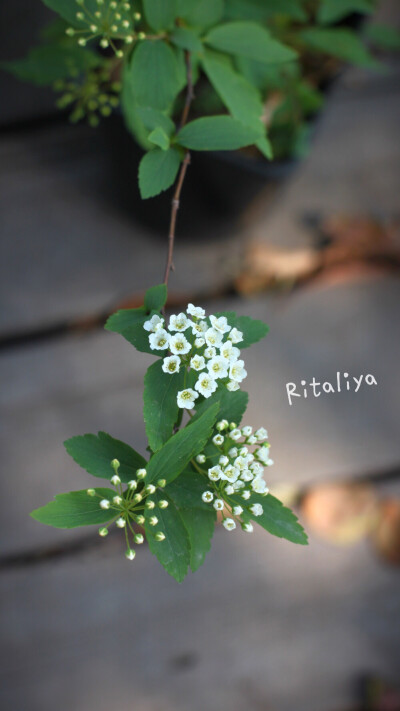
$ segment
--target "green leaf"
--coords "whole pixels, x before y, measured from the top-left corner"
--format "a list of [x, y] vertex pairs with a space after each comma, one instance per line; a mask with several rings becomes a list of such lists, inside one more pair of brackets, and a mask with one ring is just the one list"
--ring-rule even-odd
[[206, 27], [217, 23], [222, 17], [224, 9], [224, 0], [177, 0], [177, 12], [178, 16], [186, 20], [192, 26]]
[[150, 483], [160, 478], [166, 479], [167, 483], [173, 481], [186, 467], [192, 458], [202, 451], [211, 434], [218, 410], [218, 405], [216, 404], [206, 410], [202, 416], [194, 422], [189, 424], [174, 435], [151, 458], [147, 466], [147, 473], [146, 482]]
[[145, 17], [150, 26], [156, 31], [165, 30], [169, 29], [173, 23], [176, 15], [176, 4], [175, 0], [143, 0], [143, 8]]
[[68, 47], [55, 44], [35, 47], [25, 58], [0, 63], [2, 68], [22, 80], [31, 82], [39, 86], [49, 85], [60, 79], [76, 76], [90, 68], [97, 66], [102, 62], [101, 58], [91, 51], [77, 47]]
[[[83, 11], [74, 0], [43, 0], [44, 4], [51, 9], [56, 12], [73, 27], [78, 27], [87, 29], [87, 23], [78, 20], [76, 16], [78, 12]], [[85, 0], [85, 6], [84, 10], [93, 15], [99, 8], [96, 0]]]
[[135, 104], [160, 110], [168, 110], [171, 106], [177, 95], [183, 87], [182, 78], [180, 73], [177, 59], [171, 47], [161, 40], [144, 40], [138, 45], [133, 54], [132, 60], [127, 70], [127, 80], [130, 84]]
[[197, 119], [187, 124], [177, 135], [177, 140], [179, 144], [187, 148], [197, 150], [234, 150], [249, 145], [253, 144], [261, 137], [262, 131], [262, 127], [260, 123], [260, 129], [247, 126], [229, 116], [211, 116]]
[[[246, 511], [251, 504], [259, 503], [263, 508], [264, 513], [260, 516], [255, 516], [248, 510], [249, 517], [274, 536], [280, 537], [297, 544], [307, 545], [308, 538], [303, 528], [298, 522], [297, 518], [291, 510], [283, 506], [282, 502], [270, 494], [264, 496], [256, 494], [252, 494], [251, 498], [246, 503]], [[234, 501], [234, 503], [243, 506], [243, 499], [239, 496], [235, 495], [230, 497], [228, 501]]]
[[100, 508], [98, 495], [103, 499], [111, 501], [115, 492], [109, 488], [95, 488], [97, 496], [89, 496], [86, 489], [63, 494], [56, 495], [54, 500], [45, 505], [33, 511], [30, 515], [36, 520], [44, 524], [58, 528], [67, 529], [89, 525], [106, 523], [113, 518], [113, 512], [111, 508], [106, 510]]
[[215, 530], [216, 512], [209, 506], [208, 510], [194, 509], [180, 509], [180, 513], [185, 527], [189, 537], [190, 547], [190, 567], [192, 572], [196, 572], [200, 566], [204, 563], [205, 557], [211, 546], [211, 541]]
[[161, 311], [165, 304], [167, 300], [167, 287], [165, 283], [164, 283], [151, 287], [146, 291], [144, 299], [144, 306], [148, 314], [154, 311]]
[[363, 13], [371, 13], [374, 9], [374, 3], [369, 0], [321, 0], [317, 13], [317, 21], [323, 24], [329, 24], [337, 22], [352, 13], [358, 12]]
[[365, 30], [365, 36], [376, 46], [385, 50], [400, 50], [400, 31], [396, 28], [384, 25], [372, 24], [368, 24]]
[[114, 438], [105, 432], [99, 432], [97, 436], [92, 434], [72, 437], [64, 442], [66, 450], [76, 463], [93, 476], [110, 480], [115, 473], [111, 465], [112, 459], [118, 459], [121, 465], [118, 472], [121, 479], [125, 483], [134, 478], [138, 468], [146, 467], [146, 461], [143, 457], [127, 444]]
[[152, 131], [160, 126], [169, 138], [175, 130], [175, 124], [171, 119], [160, 111], [157, 110], [150, 107], [143, 107], [139, 106], [135, 109], [137, 113], [147, 130]]
[[297, 53], [271, 37], [268, 31], [255, 22], [247, 21], [241, 22], [232, 22], [220, 25], [212, 29], [205, 38], [204, 42], [219, 50], [233, 54], [242, 55], [248, 58], [268, 63], [277, 63], [291, 61], [297, 58]]
[[273, 151], [272, 145], [270, 141], [267, 136], [264, 136], [256, 142], [256, 146], [259, 150], [268, 160], [272, 160], [274, 156]]
[[[144, 526], [149, 547], [151, 551], [157, 558], [166, 571], [180, 583], [187, 573], [190, 561], [190, 545], [188, 535], [184, 524], [181, 515], [171, 500], [169, 500], [169, 506], [164, 509], [157, 507], [157, 512], [158, 524], [155, 526], [150, 525], [148, 521], [153, 512], [149, 511], [146, 512], [146, 520]], [[152, 498], [158, 503], [158, 500], [167, 498], [164, 493], [156, 492]], [[158, 532], [163, 532], [165, 536], [165, 540], [161, 541], [156, 541], [155, 534]]]
[[202, 61], [202, 66], [210, 82], [234, 118], [249, 126], [254, 126], [258, 131], [260, 126], [260, 120], [263, 110], [263, 106], [260, 95], [257, 89], [246, 81], [242, 75], [234, 71], [230, 63], [226, 61], [224, 57], [213, 52], [206, 51]]
[[157, 127], [149, 134], [148, 139], [150, 142], [159, 147], [165, 151], [169, 149], [170, 143], [169, 137], [161, 127]]
[[354, 32], [349, 29], [341, 28], [310, 28], [299, 33], [302, 40], [312, 49], [325, 54], [333, 56], [356, 65], [374, 68], [379, 68], [381, 65], [372, 56], [368, 51], [359, 37]]
[[182, 472], [176, 479], [166, 486], [164, 491], [174, 502], [179, 509], [199, 509], [205, 511], [210, 510], [210, 505], [202, 500], [202, 495], [208, 487], [208, 480], [205, 476], [194, 470], [189, 469]]
[[161, 370], [163, 362], [160, 358], [148, 368], [144, 381], [144, 407], [143, 412], [149, 446], [153, 452], [157, 451], [172, 435], [174, 424], [178, 421], [179, 409], [177, 403], [177, 392], [184, 388], [184, 379], [185, 369], [181, 368], [180, 372], [175, 374], [167, 374]]
[[243, 340], [237, 345], [241, 349], [246, 348], [259, 341], [266, 336], [269, 330], [268, 326], [262, 321], [246, 316], [237, 316], [235, 312], [219, 312], [216, 316], [224, 316], [227, 318], [229, 325], [236, 328], [243, 333]]
[[194, 31], [187, 28], [177, 27], [173, 31], [170, 35], [170, 39], [176, 46], [187, 50], [191, 52], [202, 52], [203, 48], [202, 43], [197, 35]]
[[144, 307], [139, 307], [137, 308], [120, 310], [111, 315], [107, 320], [105, 325], [105, 329], [114, 332], [122, 334], [127, 329], [136, 324], [143, 324], [146, 319], [147, 321], [148, 315]]
[[219, 408], [216, 420], [226, 419], [230, 422], [232, 421], [239, 425], [247, 408], [248, 402], [248, 393], [240, 390], [230, 392], [224, 387], [220, 388], [212, 395], [208, 399], [204, 399], [196, 408], [196, 419], [206, 411], [211, 404], [219, 403]]
[[178, 172], [181, 159], [179, 151], [175, 148], [171, 148], [164, 150], [157, 148], [144, 155], [139, 166], [139, 188], [142, 199], [153, 197], [166, 190], [174, 183]]
[[224, 16], [228, 19], [233, 19], [237, 20], [250, 19], [260, 21], [265, 21], [277, 15], [299, 21], [303, 21], [307, 20], [307, 14], [303, 8], [300, 0], [228, 0], [227, 5], [227, 11]]

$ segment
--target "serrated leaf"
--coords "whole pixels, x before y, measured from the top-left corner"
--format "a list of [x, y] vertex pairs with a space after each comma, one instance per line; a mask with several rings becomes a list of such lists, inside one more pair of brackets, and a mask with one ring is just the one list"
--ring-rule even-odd
[[203, 400], [196, 408], [196, 419], [206, 411], [211, 404], [219, 403], [219, 408], [216, 420], [226, 419], [230, 422], [233, 421], [238, 425], [241, 421], [244, 414], [247, 408], [249, 396], [246, 392], [239, 390], [231, 392], [223, 386], [207, 399]]
[[[157, 513], [158, 523], [155, 527], [149, 524], [149, 519], [153, 512], [147, 512], [144, 526], [149, 547], [151, 551], [157, 558], [166, 571], [180, 583], [187, 573], [190, 562], [190, 544], [187, 532], [181, 516], [173, 502], [169, 499], [169, 506], [164, 509], [157, 507]], [[163, 532], [166, 540], [158, 541], [154, 538], [157, 531]], [[156, 492], [153, 497], [156, 502], [162, 499], [168, 498], [162, 493]]]
[[[246, 506], [246, 510], [250, 518], [274, 536], [285, 539], [291, 542], [302, 545], [307, 545], [308, 541], [308, 537], [303, 528], [299, 523], [294, 513], [288, 508], [283, 505], [282, 502], [270, 494], [264, 496], [256, 494], [252, 494], [250, 499], [245, 502]], [[257, 503], [262, 505], [264, 513], [260, 516], [256, 516], [248, 510], [251, 505]], [[243, 506], [243, 499], [239, 496], [235, 495], [228, 498], [236, 504]]]
[[127, 444], [115, 438], [104, 432], [99, 432], [98, 435], [89, 434], [73, 437], [65, 441], [64, 445], [68, 453], [74, 460], [78, 464], [89, 473], [93, 476], [110, 480], [114, 473], [115, 473], [111, 466], [112, 459], [118, 459], [121, 465], [118, 473], [121, 479], [125, 483], [134, 478], [135, 478], [137, 468], [142, 468], [146, 466], [146, 460], [137, 452]]
[[149, 446], [153, 452], [157, 451], [172, 435], [174, 424], [178, 421], [179, 409], [177, 403], [177, 392], [183, 388], [185, 369], [181, 368], [180, 373], [168, 374], [162, 371], [162, 360], [158, 360], [148, 368], [144, 381], [144, 407], [143, 412]]
[[53, 501], [31, 512], [32, 518], [44, 524], [58, 528], [67, 529], [89, 525], [106, 523], [112, 519], [114, 514], [112, 508], [105, 510], [99, 507], [99, 496], [103, 499], [108, 499], [110, 502], [115, 492], [109, 488], [95, 488], [97, 496], [89, 496], [86, 489], [63, 494], [56, 495]]
[[372, 24], [368, 24], [365, 30], [365, 35], [374, 45], [385, 50], [400, 50], [400, 31], [394, 27], [384, 25]]
[[223, 14], [224, 8], [224, 0], [177, 0], [177, 12], [178, 16], [186, 20], [192, 26], [206, 27], [214, 24], [220, 20]]
[[165, 151], [170, 147], [170, 141], [168, 136], [161, 127], [157, 127], [149, 134], [148, 139], [150, 142]]
[[143, 324], [148, 317], [148, 316], [144, 307], [139, 307], [137, 308], [120, 310], [111, 315], [107, 320], [105, 325], [105, 329], [114, 332], [122, 334], [127, 329], [136, 324]]
[[39, 86], [51, 85], [58, 80], [82, 73], [88, 69], [98, 66], [102, 61], [100, 57], [91, 51], [77, 47], [68, 47], [57, 44], [34, 47], [25, 58], [0, 63], [1, 68], [11, 73], [21, 80], [31, 82]]
[[225, 316], [230, 326], [235, 327], [243, 333], [243, 341], [237, 344], [240, 349], [246, 348], [259, 341], [267, 335], [269, 328], [264, 322], [247, 316], [239, 316], [234, 312], [219, 312], [216, 316]]
[[349, 29], [341, 28], [310, 28], [300, 32], [300, 36], [306, 45], [312, 49], [338, 58], [356, 65], [374, 68], [379, 68], [381, 65], [372, 56], [364, 45], [362, 41], [354, 32]]
[[152, 131], [158, 127], [158, 126], [162, 128], [169, 138], [175, 130], [175, 124], [170, 118], [161, 112], [151, 107], [146, 107], [138, 106], [136, 111], [146, 129]]
[[144, 307], [149, 315], [152, 311], [161, 311], [165, 304], [167, 300], [167, 287], [165, 283], [164, 283], [151, 287], [145, 292], [144, 303]]
[[142, 159], [139, 166], [139, 188], [142, 199], [146, 199], [155, 196], [169, 188], [174, 182], [178, 172], [181, 159], [179, 151], [175, 148], [171, 148], [164, 150], [156, 148], [146, 154]]
[[178, 47], [185, 49], [191, 52], [202, 52], [203, 48], [202, 42], [194, 31], [187, 28], [177, 27], [170, 33], [170, 38], [173, 43]]
[[298, 53], [271, 37], [268, 31], [258, 24], [250, 21], [231, 22], [217, 26], [210, 31], [204, 40], [205, 43], [219, 50], [236, 55], [242, 55], [251, 59], [268, 63], [276, 63], [292, 61], [296, 59]]
[[218, 405], [216, 404], [206, 410], [202, 416], [194, 422], [189, 424], [174, 435], [152, 456], [147, 466], [147, 473], [146, 482], [150, 483], [160, 478], [166, 479], [167, 483], [173, 481], [186, 467], [192, 458], [202, 451], [206, 443], [211, 436], [212, 430], [218, 410]]
[[247, 126], [233, 118], [224, 116], [216, 116], [199, 118], [187, 124], [177, 135], [177, 140], [179, 144], [187, 148], [195, 150], [234, 150], [249, 145], [254, 144], [262, 135], [262, 127], [260, 123], [260, 129]]
[[135, 104], [160, 110], [168, 110], [171, 106], [177, 95], [183, 87], [182, 79], [177, 60], [173, 50], [163, 40], [144, 40], [138, 45], [133, 54], [132, 60], [127, 70], [127, 77], [126, 81], [130, 83], [132, 94]]
[[329, 24], [337, 22], [352, 13], [358, 12], [367, 14], [373, 12], [374, 8], [374, 3], [369, 0], [321, 0], [317, 13], [317, 21], [323, 24]]
[[166, 30], [170, 28], [174, 21], [176, 14], [176, 4], [175, 0], [143, 0], [143, 8], [145, 17], [148, 23], [155, 31]]
[[166, 486], [164, 491], [174, 502], [179, 509], [199, 509], [205, 511], [210, 510], [210, 505], [203, 501], [201, 497], [204, 492], [208, 487], [208, 480], [205, 476], [194, 470], [188, 469], [180, 474], [176, 479]]
[[204, 563], [205, 557], [211, 547], [211, 542], [215, 529], [216, 513], [210, 506], [208, 510], [194, 509], [180, 509], [180, 513], [188, 535], [190, 544], [190, 567], [192, 572], [196, 572], [200, 566]]

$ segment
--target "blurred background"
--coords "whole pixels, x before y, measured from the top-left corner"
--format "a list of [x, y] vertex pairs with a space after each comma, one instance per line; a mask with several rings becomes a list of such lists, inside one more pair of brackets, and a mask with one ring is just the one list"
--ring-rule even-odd
[[[107, 315], [118, 307], [140, 305], [145, 289], [163, 280], [170, 195], [139, 204], [136, 182], [138, 154], [117, 115], [94, 130], [83, 123], [73, 126], [54, 107], [54, 94], [1, 73], [2, 104], [0, 117], [1, 299], [0, 327], [2, 494], [1, 535], [1, 620], [4, 651], [0, 672], [2, 709], [33, 711], [215, 711], [400, 711], [400, 466], [399, 192], [400, 54], [380, 52], [386, 72], [341, 67], [312, 126], [310, 148], [259, 171], [238, 156], [194, 156], [184, 185], [170, 288], [170, 306], [175, 312], [192, 300], [212, 312], [229, 309], [267, 321], [271, 330], [266, 339], [246, 353], [250, 402], [245, 424], [268, 427], [275, 465], [270, 472], [270, 490], [295, 509], [310, 534], [310, 546], [302, 548], [257, 531], [251, 536], [218, 529], [204, 567], [179, 585], [164, 572], [144, 545], [131, 565], [124, 559], [120, 537], [102, 541], [92, 532], [54, 530], [38, 524], [27, 514], [60, 492], [88, 487], [92, 480], [69, 459], [61, 443], [73, 435], [102, 429], [145, 452], [142, 400], [143, 376], [152, 359], [101, 328]], [[0, 5], [1, 59], [21, 58], [52, 14], [39, 2], [19, 1]], [[373, 374], [378, 385], [287, 403], [286, 382], [335, 381], [337, 371], [357, 377]], [[400, 27], [399, 0], [382, 0], [372, 21]]]

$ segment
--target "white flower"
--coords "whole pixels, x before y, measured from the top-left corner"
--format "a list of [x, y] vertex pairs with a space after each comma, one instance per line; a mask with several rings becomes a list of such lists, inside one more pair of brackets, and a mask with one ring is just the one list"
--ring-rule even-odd
[[272, 466], [274, 464], [274, 460], [270, 458], [266, 461], [266, 465], [268, 466]]
[[196, 318], [204, 318], [206, 313], [204, 309], [201, 307], [197, 307], [195, 306], [191, 303], [189, 303], [186, 310], [188, 314]]
[[263, 508], [260, 503], [256, 503], [251, 506], [250, 506], [249, 510], [253, 513], [253, 515], [257, 517], [262, 515], [263, 513]]
[[236, 447], [232, 447], [228, 452], [228, 455], [232, 458], [236, 457], [238, 454], [238, 449]]
[[196, 348], [200, 348], [205, 345], [205, 339], [202, 337], [197, 337], [194, 342], [194, 344]]
[[269, 460], [269, 447], [263, 446], [258, 449], [258, 450], [256, 454], [258, 458], [262, 463], [266, 464]]
[[150, 320], [146, 321], [143, 325], [143, 328], [147, 331], [151, 332], [155, 332], [159, 328], [163, 326], [164, 320], [165, 319], [161, 318], [157, 315], [153, 315]]
[[116, 474], [112, 476], [110, 482], [115, 486], [116, 486], [121, 483], [121, 481], [120, 477]]
[[169, 348], [172, 353], [177, 355], [184, 354], [189, 352], [191, 348], [190, 344], [183, 334], [178, 333], [177, 335], [170, 337], [169, 344]]
[[225, 487], [225, 493], [228, 495], [232, 495], [236, 492], [235, 491], [234, 487], [230, 484]]
[[214, 509], [218, 511], [221, 510], [223, 510], [224, 506], [224, 504], [223, 500], [219, 499], [216, 499], [213, 504]]
[[163, 358], [162, 371], [168, 374], [173, 374], [179, 372], [180, 364], [180, 358], [176, 355]]
[[255, 432], [255, 436], [256, 436], [258, 441], [260, 441], [268, 439], [268, 433], [266, 429], [261, 427]]
[[245, 457], [243, 456], [238, 456], [234, 461], [234, 465], [241, 471], [247, 468], [247, 461]]
[[234, 344], [239, 343], [244, 340], [243, 339], [243, 333], [238, 330], [239, 329], [233, 328], [232, 329], [229, 334], [228, 337]]
[[229, 464], [229, 458], [225, 455], [223, 455], [219, 457], [219, 463], [221, 466], [225, 466]]
[[240, 383], [248, 375], [244, 367], [244, 360], [238, 360], [230, 365], [229, 374], [230, 379]]
[[212, 492], [210, 491], [204, 491], [202, 495], [202, 499], [205, 503], [209, 503], [213, 501], [214, 496]]
[[206, 460], [206, 456], [204, 454], [200, 454], [196, 456], [196, 461], [201, 464], [202, 462], [203, 464]]
[[248, 500], [250, 498], [251, 494], [251, 492], [247, 490], [245, 490], [244, 492], [243, 490], [242, 497], [243, 499]]
[[110, 508], [110, 501], [107, 499], [102, 499], [99, 504], [100, 506], [100, 508], [105, 509], [105, 510]]
[[228, 362], [221, 356], [215, 356], [208, 362], [207, 366], [210, 373], [215, 379], [227, 377], [228, 373]]
[[228, 421], [225, 418], [217, 423], [216, 427], [218, 431], [222, 431], [228, 427], [229, 425]]
[[118, 495], [117, 495], [113, 497], [113, 503], [120, 506], [122, 503], [122, 497]]
[[136, 554], [134, 550], [130, 549], [128, 549], [125, 554], [125, 556], [128, 560], [132, 560], [134, 559]]
[[236, 524], [234, 520], [230, 518], [227, 518], [223, 521], [223, 525], [226, 530], [231, 531], [235, 529], [236, 528]]
[[231, 329], [227, 321], [227, 318], [223, 316], [219, 317], [219, 318], [214, 315], [210, 315], [210, 321], [214, 329], [222, 334], [229, 332]]
[[[248, 448], [246, 446], [242, 446], [239, 451], [239, 455], [241, 456], [245, 456], [248, 455]], [[242, 431], [243, 433], [243, 430]]]
[[244, 482], [248, 482], [253, 480], [254, 476], [252, 472], [250, 470], [246, 469], [244, 470], [243, 470], [240, 476], [240, 477]]
[[208, 476], [211, 481], [218, 481], [221, 477], [222, 473], [222, 469], [219, 465], [215, 465], [214, 467], [208, 469]]
[[218, 331], [212, 328], [210, 328], [205, 332], [204, 337], [206, 342], [208, 346], [214, 346], [216, 347], [220, 345], [222, 341], [222, 334]]
[[215, 357], [217, 352], [215, 347], [211, 346], [205, 349], [204, 354], [205, 358], [210, 359], [214, 358]]
[[236, 428], [231, 431], [229, 437], [230, 435], [230, 438], [236, 441], [236, 440], [240, 439], [242, 435], [240, 430]]
[[149, 341], [151, 349], [156, 350], [164, 350], [168, 348], [170, 336], [166, 330], [161, 328], [154, 333], [150, 334]]
[[228, 390], [232, 392], [240, 389], [240, 387], [239, 383], [233, 380], [230, 380], [227, 384], [226, 386]]
[[239, 505], [235, 506], [234, 506], [232, 510], [234, 515], [239, 516], [243, 513], [243, 508]]
[[195, 399], [199, 396], [193, 389], [189, 388], [178, 392], [177, 397], [177, 403], [179, 408], [193, 409], [194, 403]]
[[203, 356], [199, 355], [194, 355], [196, 356], [193, 356], [190, 362], [190, 365], [194, 370], [199, 371], [203, 370], [205, 367], [205, 360]]
[[192, 323], [192, 331], [193, 335], [200, 335], [200, 336], [206, 332], [208, 328], [208, 325], [206, 321], [198, 321], [200, 322], [196, 322]]
[[222, 445], [224, 441], [224, 437], [222, 435], [218, 434], [212, 438], [212, 440], [215, 445], [220, 446]]
[[247, 437], [251, 435], [252, 433], [252, 427], [250, 426], [246, 426], [242, 428], [242, 434]]
[[215, 380], [207, 373], [202, 373], [197, 381], [194, 388], [206, 398], [210, 397], [217, 389], [217, 384]]
[[260, 463], [256, 461], [254, 461], [251, 465], [250, 467], [252, 471], [255, 475], [256, 477], [258, 476], [262, 476], [262, 475], [264, 472], [264, 470]]
[[226, 480], [232, 483], [236, 482], [239, 476], [240, 472], [237, 468], [231, 465], [228, 465], [223, 471], [221, 475], [221, 480]]
[[257, 437], [254, 435], [250, 435], [252, 436], [248, 437], [248, 443], [252, 445], [257, 443]]
[[168, 329], [171, 331], [177, 331], [182, 332], [186, 330], [192, 323], [183, 312], [182, 312], [177, 315], [171, 315], [170, 317]]
[[236, 492], [237, 491], [245, 487], [245, 483], [239, 479], [233, 484], [233, 487]]
[[116, 526], [120, 528], [124, 528], [126, 525], [126, 520], [123, 518], [121, 517], [116, 520]]
[[242, 524], [242, 530], [249, 533], [253, 532], [254, 529], [252, 524], [250, 523], [246, 523]]
[[219, 348], [221, 356], [226, 359], [230, 363], [232, 363], [239, 359], [240, 354], [240, 350], [234, 346], [233, 346], [232, 342], [228, 340], [227, 342], [222, 344]]
[[268, 494], [269, 490], [264, 479], [260, 477], [256, 477], [252, 482], [251, 486], [254, 492], [256, 493], [265, 495]]

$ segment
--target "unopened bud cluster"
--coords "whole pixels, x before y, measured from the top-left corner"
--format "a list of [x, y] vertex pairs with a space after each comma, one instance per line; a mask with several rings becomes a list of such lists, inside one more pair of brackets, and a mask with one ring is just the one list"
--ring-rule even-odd
[[147, 536], [152, 535], [157, 542], [165, 541], [165, 534], [158, 526], [157, 508], [164, 509], [169, 505], [167, 499], [151, 498], [158, 490], [165, 487], [166, 479], [160, 479], [155, 484], [146, 484], [147, 470], [143, 468], [136, 470], [136, 478], [130, 480], [124, 486], [119, 475], [120, 463], [116, 458], [109, 463], [114, 473], [109, 480], [115, 488], [115, 492], [111, 489], [108, 497], [104, 498], [98, 494], [95, 489], [87, 489], [88, 497], [99, 497], [99, 508], [110, 513], [110, 520], [98, 530], [101, 537], [107, 537], [111, 525], [115, 523], [116, 527], [124, 530], [127, 547], [125, 555], [128, 560], [133, 560], [135, 556], [134, 544], [139, 545], [144, 542], [144, 534], [135, 531], [135, 526], [142, 526], [147, 522], [155, 530], [150, 535], [148, 531]]
[[236, 520], [245, 532], [251, 532], [253, 528], [249, 518], [263, 515], [263, 508], [259, 501], [251, 501], [255, 494], [265, 496], [270, 492], [263, 477], [265, 468], [273, 465], [273, 461], [270, 457], [269, 450], [268, 433], [264, 428], [260, 428], [254, 432], [251, 426], [238, 428], [234, 422], [230, 423], [226, 420], [222, 420], [216, 424], [216, 434], [211, 438], [217, 452], [211, 457], [203, 453], [196, 456], [196, 467], [207, 479], [207, 486], [202, 495], [202, 500], [210, 505], [217, 511], [223, 512], [223, 525], [228, 531], [236, 529]]
[[71, 108], [70, 120], [74, 123], [85, 118], [92, 127], [96, 127], [102, 117], [108, 117], [119, 104], [119, 96], [121, 89], [121, 83], [110, 80], [110, 73], [107, 66], [99, 70], [95, 69], [89, 71], [81, 77], [64, 80], [57, 80], [53, 86], [55, 91], [62, 92], [60, 98], [56, 101], [59, 109]]
[[75, 0], [76, 8], [76, 19], [78, 27], [67, 27], [66, 35], [76, 38], [79, 46], [85, 47], [88, 42], [95, 39], [99, 41], [101, 48], [106, 49], [110, 47], [118, 57], [123, 57], [124, 53], [122, 46], [132, 44], [135, 39], [142, 39], [145, 35], [136, 32], [136, 25], [141, 19], [141, 14], [133, 10], [131, 2], [120, 0], [96, 0], [95, 9], [86, 0]]
[[191, 410], [195, 405], [195, 401], [200, 395], [208, 399], [221, 384], [231, 391], [240, 390], [240, 384], [247, 375], [244, 362], [240, 357], [240, 350], [236, 345], [243, 341], [243, 333], [236, 328], [229, 325], [226, 316], [207, 315], [203, 308], [188, 304], [186, 312], [170, 315], [168, 326], [162, 316], [154, 315], [144, 323], [144, 329], [149, 332], [149, 344], [153, 351], [166, 351], [171, 354], [163, 359], [162, 370], [167, 374], [172, 375], [179, 372], [182, 367], [195, 372], [197, 379], [193, 388], [187, 388], [178, 392], [177, 403], [179, 408]]

